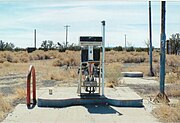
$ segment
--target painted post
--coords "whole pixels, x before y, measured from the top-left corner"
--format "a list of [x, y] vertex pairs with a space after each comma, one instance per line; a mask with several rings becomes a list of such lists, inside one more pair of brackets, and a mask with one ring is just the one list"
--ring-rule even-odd
[[150, 67], [150, 71], [149, 75], [151, 76], [155, 76], [154, 75], [152, 64], [152, 30], [151, 17], [151, 1], [149, 1], [149, 43], [150, 43], [149, 47], [150, 45], [149, 50], [149, 59]]
[[105, 73], [104, 66], [105, 52], [105, 21], [102, 21], [103, 31], [102, 44], [102, 96], [104, 96], [104, 75]]
[[166, 58], [165, 51], [166, 35], [165, 32], [165, 18], [166, 6], [165, 8], [166, 4], [166, 1], [161, 1], [161, 44], [160, 59], [160, 93], [164, 94], [165, 77], [165, 56]]
[[160, 48], [161, 48], [160, 55], [160, 91], [153, 101], [153, 102], [158, 103], [169, 103], [170, 101], [165, 93], [165, 64], [166, 56], [165, 49], [166, 41], [165, 26], [165, 14], [166, 10], [165, 5], [166, 5], [166, 1], [161, 1], [161, 32], [160, 41], [161, 45]]

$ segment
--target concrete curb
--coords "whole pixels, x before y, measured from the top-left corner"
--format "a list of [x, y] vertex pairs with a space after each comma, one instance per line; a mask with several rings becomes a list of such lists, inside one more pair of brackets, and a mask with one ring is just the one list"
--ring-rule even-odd
[[58, 100], [52, 99], [54, 100], [46, 99], [38, 99], [38, 107], [65, 107], [79, 105], [92, 105], [90, 104], [95, 105], [110, 105], [120, 107], [143, 107], [143, 99], [131, 100], [120, 100], [104, 98], [85, 99], [79, 98], [74, 98], [70, 99], [64, 99]]
[[143, 77], [143, 73], [141, 72], [122, 72], [120, 73], [124, 76], [122, 77]]

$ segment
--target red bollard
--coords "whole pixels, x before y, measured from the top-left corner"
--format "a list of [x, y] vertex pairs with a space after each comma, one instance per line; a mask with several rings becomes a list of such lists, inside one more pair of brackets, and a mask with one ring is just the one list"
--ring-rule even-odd
[[33, 105], [37, 104], [36, 103], [36, 81], [35, 70], [34, 66], [31, 65], [28, 72], [27, 79], [27, 106], [29, 107], [31, 104], [31, 75], [32, 73], [32, 77], [33, 87], [32, 89], [33, 93]]

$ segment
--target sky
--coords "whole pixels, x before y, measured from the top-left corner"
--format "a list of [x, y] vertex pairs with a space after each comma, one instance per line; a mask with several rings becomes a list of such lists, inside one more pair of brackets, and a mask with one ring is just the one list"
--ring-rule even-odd
[[[80, 36], [102, 36], [102, 28], [101, 21], [104, 20], [106, 21], [106, 41], [105, 45], [110, 47], [115, 46], [124, 46], [125, 35], [126, 33], [127, 46], [142, 47], [146, 47], [145, 43], [149, 39], [148, 28], [148, 1], [138, 1], [134, 2], [130, 1], [106, 0], [52, 0], [28, 0], [0, 0], [0, 40], [3, 40], [5, 42], [10, 42], [14, 43], [16, 47], [20, 47], [25, 48], [34, 46], [34, 41], [33, 32], [35, 28], [37, 31], [37, 47], [40, 47], [42, 41], [47, 40], [51, 40], [55, 43], [60, 42], [60, 43], [65, 42], [65, 25], [70, 25], [68, 33], [68, 41], [71, 45], [73, 43], [78, 45]], [[180, 1], [166, 1], [166, 38], [169, 38], [171, 34], [176, 33], [180, 33]], [[154, 47], [160, 47], [160, 1], [152, 1], [152, 41]]]

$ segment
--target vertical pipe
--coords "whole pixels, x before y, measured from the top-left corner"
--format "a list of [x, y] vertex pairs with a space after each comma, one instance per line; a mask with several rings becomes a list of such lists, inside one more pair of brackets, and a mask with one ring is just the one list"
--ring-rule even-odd
[[105, 52], [105, 21], [102, 21], [103, 30], [102, 43], [102, 96], [104, 96], [104, 77], [105, 73], [104, 66]]
[[36, 104], [36, 82], [35, 69], [36, 68], [32, 67], [32, 71], [33, 83], [33, 104]]
[[36, 29], [34, 29], [34, 46], [36, 49]]
[[160, 93], [163, 93], [164, 94], [165, 76], [165, 45], [166, 41], [165, 26], [165, 17], [166, 7], [166, 3], [165, 1], [161, 1], [161, 46], [160, 61]]
[[149, 41], [150, 45], [148, 46], [150, 46], [149, 51], [149, 58], [150, 60], [149, 59], [150, 67], [150, 76], [154, 76], [152, 64], [152, 30], [151, 17], [151, 1], [149, 1]]
[[31, 97], [30, 90], [30, 82], [31, 76], [32, 75], [28, 74], [27, 79], [27, 99], [26, 97], [27, 102], [27, 106], [30, 106], [30, 97], [31, 99], [30, 95]]

